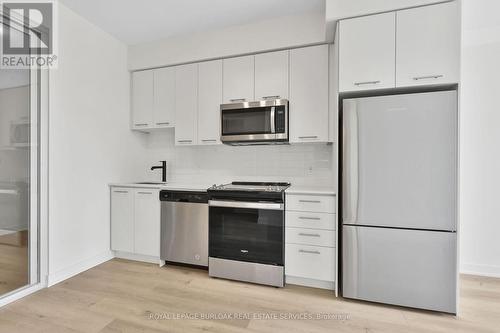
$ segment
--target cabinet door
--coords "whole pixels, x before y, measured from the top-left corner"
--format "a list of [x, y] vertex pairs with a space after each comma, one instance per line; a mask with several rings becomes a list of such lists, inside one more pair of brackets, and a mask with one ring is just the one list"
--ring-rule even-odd
[[187, 65], [177, 66], [175, 76], [175, 116], [176, 120], [175, 133], [175, 145], [192, 145], [196, 144], [197, 118], [197, 104], [198, 68], [198, 64], [189, 64]]
[[223, 97], [224, 103], [240, 102], [245, 101], [254, 101], [254, 55], [241, 57], [231, 58], [223, 60]]
[[111, 187], [111, 250], [133, 253], [134, 251], [134, 192], [129, 188], [125, 188]]
[[328, 139], [328, 125], [329, 121], [328, 102], [328, 45], [320, 45], [311, 47], [290, 50], [290, 112], [289, 116], [290, 128], [290, 142], [326, 142]]
[[154, 70], [154, 98], [153, 119], [155, 127], [173, 127], [175, 124], [175, 68], [171, 67]]
[[153, 122], [153, 92], [154, 86], [153, 71], [149, 70], [147, 71], [141, 71], [132, 73], [132, 128], [137, 129], [148, 128], [152, 126]]
[[152, 189], [136, 189], [134, 195], [134, 205], [135, 209], [134, 220], [134, 234], [135, 238], [134, 245], [134, 253], [139, 254], [157, 257], [160, 257], [160, 200], [158, 190]]
[[220, 144], [220, 105], [222, 102], [222, 60], [211, 61], [199, 63], [198, 94], [198, 143], [203, 145], [212, 144]]
[[395, 12], [387, 13], [344, 20], [340, 21], [339, 32], [339, 87], [340, 91], [350, 91], [374, 89], [389, 88], [395, 88]]
[[155, 189], [136, 189], [134, 195], [135, 200], [134, 201], [135, 212], [134, 217], [134, 234], [135, 238], [134, 253], [144, 255], [159, 257], [160, 253], [160, 210], [159, 191]]
[[460, 30], [460, 18], [458, 1], [441, 4], [410, 9], [397, 12], [397, 48], [396, 63], [397, 85], [402, 86], [427, 85], [431, 84], [454, 83], [459, 81]]
[[284, 51], [273, 52], [255, 55], [255, 99], [258, 100], [272, 98], [288, 99], [289, 66], [289, 50]]

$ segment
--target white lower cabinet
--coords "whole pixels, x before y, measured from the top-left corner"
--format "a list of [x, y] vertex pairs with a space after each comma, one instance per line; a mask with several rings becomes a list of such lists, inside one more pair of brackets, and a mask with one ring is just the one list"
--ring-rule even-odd
[[298, 194], [286, 193], [285, 241], [285, 274], [287, 283], [296, 284], [327, 289], [335, 289], [336, 273], [336, 206], [335, 196], [331, 195], [309, 194]]
[[133, 252], [134, 250], [134, 196], [133, 189], [127, 188], [113, 187], [111, 190], [111, 248], [116, 251]]
[[285, 274], [288, 276], [300, 277], [314, 280], [329, 281], [335, 281], [335, 248], [294, 244], [289, 244], [287, 243], [285, 247]]
[[134, 253], [138, 254], [159, 257], [160, 241], [160, 210], [159, 191], [155, 189], [135, 189], [134, 194]]
[[111, 187], [111, 249], [122, 254], [127, 254], [127, 257], [131, 259], [145, 257], [158, 259], [160, 254], [160, 210], [159, 189], [142, 188]]

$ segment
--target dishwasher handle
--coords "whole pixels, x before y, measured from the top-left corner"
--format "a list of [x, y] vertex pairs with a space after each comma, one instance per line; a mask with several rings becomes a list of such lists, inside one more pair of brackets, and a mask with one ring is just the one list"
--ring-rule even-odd
[[160, 193], [160, 201], [165, 202], [193, 203], [208, 203], [208, 196], [206, 192], [192, 191], [183, 191], [165, 190], [161, 190]]

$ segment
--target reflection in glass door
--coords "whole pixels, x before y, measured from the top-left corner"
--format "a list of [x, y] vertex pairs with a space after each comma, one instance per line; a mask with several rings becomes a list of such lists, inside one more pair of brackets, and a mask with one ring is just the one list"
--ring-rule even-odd
[[0, 298], [21, 288], [34, 284], [39, 281], [38, 264], [38, 200], [37, 196], [38, 182], [38, 78], [37, 71], [28, 69], [0, 69]]

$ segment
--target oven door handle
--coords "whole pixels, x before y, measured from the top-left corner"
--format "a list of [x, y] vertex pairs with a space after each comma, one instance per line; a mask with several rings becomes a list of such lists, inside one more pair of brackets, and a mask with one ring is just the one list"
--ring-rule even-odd
[[229, 201], [209, 200], [209, 207], [215, 207], [238, 208], [258, 209], [269, 210], [284, 210], [284, 205], [280, 203], [273, 203], [253, 202], [249, 202]]

